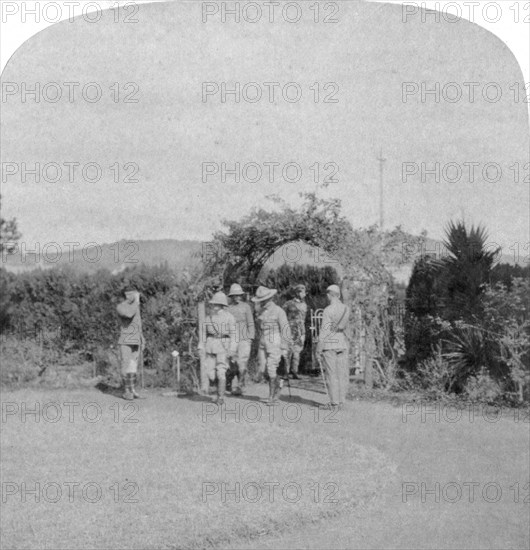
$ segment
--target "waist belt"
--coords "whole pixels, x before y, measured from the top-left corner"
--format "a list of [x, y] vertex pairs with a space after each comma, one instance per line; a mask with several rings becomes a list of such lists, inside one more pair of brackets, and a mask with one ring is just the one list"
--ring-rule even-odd
[[207, 335], [207, 338], [221, 339], [230, 338], [230, 335]]

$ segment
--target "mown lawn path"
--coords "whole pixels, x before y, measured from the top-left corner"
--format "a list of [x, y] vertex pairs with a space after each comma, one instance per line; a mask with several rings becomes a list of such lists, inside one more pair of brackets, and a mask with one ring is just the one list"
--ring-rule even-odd
[[372, 446], [391, 458], [397, 465], [396, 474], [384, 490], [378, 506], [354, 517], [347, 513], [317, 526], [311, 526], [292, 533], [231, 546], [230, 549], [367, 549], [440, 550], [444, 549], [497, 550], [530, 548], [530, 418], [528, 410], [497, 410], [480, 406], [462, 406], [461, 415], [455, 408], [424, 403], [395, 406], [389, 404], [355, 401], [349, 404], [348, 417], [349, 433], [358, 444]]
[[[163, 397], [160, 391], [148, 391], [148, 400], [136, 402], [131, 410], [119, 397], [92, 390], [24, 390], [2, 393], [2, 417], [2, 484], [80, 482], [100, 485], [104, 494], [94, 504], [78, 496], [70, 503], [65, 492], [57, 503], [3, 494], [1, 548], [100, 549], [157, 548], [300, 548], [521, 549], [529, 547], [529, 417], [505, 412], [504, 418], [464, 410], [459, 421], [454, 421], [456, 411], [436, 407], [430, 411], [417, 405], [397, 406], [354, 400], [336, 417], [316, 407], [326, 399], [321, 393], [294, 388], [290, 399], [286, 388], [273, 419], [259, 399], [266, 395], [266, 385], [252, 385], [245, 398], [228, 397], [224, 410], [199, 397]], [[82, 409], [91, 402], [100, 407], [101, 418], [94, 423], [82, 417]], [[253, 489], [277, 483], [280, 489], [253, 502]], [[126, 482], [139, 488], [134, 505], [125, 501]], [[21, 408], [34, 409], [38, 402], [41, 411], [38, 423], [30, 413], [22, 421]], [[250, 490], [237, 502], [232, 492], [237, 484]], [[78, 403], [71, 423], [64, 402]], [[60, 403], [62, 416], [56, 423], [54, 407], [43, 408], [50, 403]], [[440, 484], [440, 495], [421, 493], [422, 482], [428, 491]], [[495, 501], [497, 486], [502, 492], [497, 502], [487, 502], [482, 493], [490, 483], [486, 497]], [[469, 483], [476, 483], [474, 501], [470, 503]], [[91, 418], [98, 409], [94, 405], [85, 411]], [[303, 492], [298, 500], [292, 495], [297, 486]], [[120, 496], [108, 488], [119, 485]], [[514, 487], [519, 482], [519, 503]]]

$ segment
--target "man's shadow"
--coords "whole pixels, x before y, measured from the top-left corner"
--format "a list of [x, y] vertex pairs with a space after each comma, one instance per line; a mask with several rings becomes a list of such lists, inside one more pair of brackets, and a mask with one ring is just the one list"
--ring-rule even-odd
[[105, 394], [114, 396], [115, 397], [123, 397], [124, 388], [120, 386], [111, 385], [104, 381], [102, 381], [96, 384], [95, 388]]
[[[323, 405], [322, 403], [296, 395], [289, 395], [288, 391], [284, 385], [284, 387], [279, 397], [279, 401], [287, 404], [294, 403], [302, 405], [306, 405], [310, 407], [318, 407]], [[246, 401], [261, 402], [265, 404], [266, 398], [261, 397], [253, 395], [246, 394], [240, 395], [235, 395], [227, 394], [227, 397], [231, 399], [236, 399]]]
[[[279, 398], [279, 401], [286, 404], [297, 403], [295, 404], [306, 405], [309, 407], [318, 407], [323, 406], [323, 403], [301, 397], [297, 395], [290, 395], [287, 393], [282, 393]], [[232, 401], [247, 401], [252, 402], [265, 403], [266, 398], [250, 394], [236, 395], [229, 393], [225, 393], [225, 404], [228, 404]], [[212, 402], [216, 394], [207, 395], [196, 393], [187, 393], [189, 394], [179, 395], [177, 399], [183, 399], [195, 402]]]
[[188, 400], [194, 402], [211, 402], [214, 396], [214, 394], [210, 395], [206, 395], [198, 393], [186, 393], [186, 394], [175, 396], [179, 399], [183, 399]]
[[310, 407], [320, 407], [324, 404], [317, 401], [307, 399], [297, 395], [293, 395], [289, 396], [289, 394], [281, 394], [279, 400], [288, 404], [293, 403], [302, 405], [306, 405]]
[[[202, 394], [198, 393], [189, 393], [187, 394], [178, 396], [179, 399], [184, 399], [195, 402], [212, 402], [216, 394], [214, 393], [207, 395]], [[227, 399], [231, 400], [234, 399], [242, 399], [259, 402], [263, 399], [258, 396], [252, 395], [234, 395], [227, 392], [225, 395], [225, 404]]]

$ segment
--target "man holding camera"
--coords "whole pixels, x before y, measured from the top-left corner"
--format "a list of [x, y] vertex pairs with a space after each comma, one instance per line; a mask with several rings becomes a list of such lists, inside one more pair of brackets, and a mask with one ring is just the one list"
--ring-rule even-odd
[[119, 341], [121, 361], [121, 371], [125, 390], [123, 398], [127, 400], [142, 398], [135, 390], [135, 386], [137, 379], [138, 364], [144, 342], [140, 312], [140, 294], [133, 285], [126, 283], [123, 291], [125, 298], [117, 307], [117, 311], [120, 319], [121, 327]]

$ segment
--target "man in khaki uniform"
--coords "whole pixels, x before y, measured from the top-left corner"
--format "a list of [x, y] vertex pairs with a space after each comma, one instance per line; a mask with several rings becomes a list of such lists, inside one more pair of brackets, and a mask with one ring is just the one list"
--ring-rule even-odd
[[131, 400], [142, 397], [135, 391], [135, 386], [137, 379], [137, 375], [138, 363], [141, 349], [144, 343], [142, 331], [142, 325], [140, 313], [140, 293], [131, 285], [126, 283], [124, 290], [125, 300], [118, 304], [117, 311], [120, 318], [121, 328], [118, 344], [120, 348], [121, 364], [121, 371], [125, 390], [123, 395], [124, 399]]
[[269, 380], [269, 397], [266, 404], [272, 404], [277, 402], [281, 389], [281, 382], [277, 372], [278, 366], [282, 356], [286, 357], [289, 343], [291, 340], [290, 327], [284, 310], [272, 301], [272, 298], [278, 291], [261, 286], [257, 289], [255, 297], [251, 299], [256, 305], [258, 312], [257, 320], [260, 331], [260, 338], [258, 354], [258, 359], [261, 372], [265, 371]]
[[300, 355], [304, 347], [305, 339], [305, 321], [307, 313], [307, 305], [305, 301], [306, 291], [305, 285], [299, 283], [294, 290], [295, 294], [294, 298], [286, 302], [283, 307], [287, 315], [290, 327], [292, 339], [289, 345], [287, 360], [287, 373], [291, 372], [293, 379], [298, 379], [298, 371], [300, 359]]
[[239, 284], [235, 283], [230, 286], [229, 296], [232, 300], [232, 304], [228, 308], [228, 312], [233, 315], [236, 323], [236, 336], [237, 350], [233, 359], [237, 364], [237, 385], [233, 392], [236, 395], [242, 395], [245, 388], [247, 368], [251, 350], [251, 345], [252, 341], [255, 337], [255, 326], [252, 312], [249, 304], [243, 301], [244, 292], [242, 288]]
[[349, 343], [345, 335], [350, 313], [349, 308], [340, 301], [340, 288], [336, 285], [332, 285], [327, 288], [327, 297], [330, 304], [324, 309], [318, 343], [316, 350], [323, 368], [329, 395], [331, 408], [344, 405], [349, 384], [349, 368], [348, 355]]
[[208, 377], [211, 382], [217, 381], [217, 396], [213, 401], [220, 405], [223, 405], [226, 386], [226, 372], [228, 368], [229, 358], [236, 354], [237, 350], [236, 333], [236, 323], [234, 318], [226, 309], [228, 304], [226, 295], [222, 292], [216, 292], [209, 302], [210, 306], [210, 313], [206, 316], [206, 320], [204, 329], [206, 333], [205, 352], [205, 364]]

